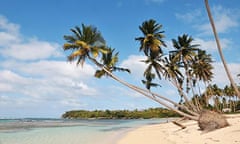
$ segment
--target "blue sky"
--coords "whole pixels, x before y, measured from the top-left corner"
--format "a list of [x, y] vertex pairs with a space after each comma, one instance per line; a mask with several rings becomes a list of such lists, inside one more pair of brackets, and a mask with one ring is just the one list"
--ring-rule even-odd
[[[120, 53], [120, 58], [119, 65], [130, 68], [132, 72], [132, 75], [115, 73], [120, 77], [134, 84], [141, 86], [142, 73], [144, 69], [144, 65], [139, 61], [145, 57], [138, 51], [139, 45], [133, 38], [141, 36], [138, 26], [144, 21], [152, 18], [162, 25], [166, 36], [165, 40], [169, 47], [165, 49], [166, 53], [171, 47], [171, 39], [186, 33], [190, 35], [195, 39], [195, 43], [201, 44], [201, 48], [206, 50], [213, 55], [215, 76], [213, 83], [224, 85], [229, 83], [223, 70], [209, 23], [203, 0], [194, 1], [188, 0], [90, 0], [86, 1], [72, 0], [43, 0], [39, 1], [27, 0], [1, 0], [0, 5], [0, 118], [29, 117], [60, 117], [62, 113], [68, 110], [79, 109], [86, 109], [90, 110], [99, 109], [139, 109], [162, 106], [124, 87], [123, 87], [113, 80], [104, 78], [100, 80], [93, 77], [94, 72], [96, 68], [88, 63], [84, 64], [84, 69], [66, 61], [66, 53], [63, 52], [62, 47], [64, 42], [63, 35], [70, 34], [69, 29], [82, 23], [95, 26], [100, 30], [108, 45], [117, 49]], [[240, 43], [239, 39], [240, 35], [240, 2], [237, 0], [226, 1], [220, 0], [209, 0], [210, 4], [225, 56], [235, 81], [240, 83], [235, 74], [240, 73]], [[179, 100], [177, 92], [167, 82], [163, 82], [162, 87], [153, 90], [176, 101]]]

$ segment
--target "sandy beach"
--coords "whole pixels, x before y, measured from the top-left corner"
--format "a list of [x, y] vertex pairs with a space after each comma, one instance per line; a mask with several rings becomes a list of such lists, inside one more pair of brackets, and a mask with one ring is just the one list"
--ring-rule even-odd
[[230, 126], [210, 132], [206, 133], [200, 131], [197, 122], [189, 120], [180, 123], [186, 126], [188, 127], [184, 129], [182, 129], [171, 122], [162, 124], [144, 126], [136, 129], [129, 132], [121, 139], [116, 143], [119, 144], [240, 144], [240, 114], [237, 114], [233, 115], [226, 115], [228, 121], [230, 125]]

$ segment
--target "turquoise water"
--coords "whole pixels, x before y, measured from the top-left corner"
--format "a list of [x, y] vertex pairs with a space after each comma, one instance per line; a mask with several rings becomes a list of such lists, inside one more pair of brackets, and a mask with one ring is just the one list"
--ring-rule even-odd
[[143, 125], [152, 124], [158, 124], [166, 121], [166, 119], [137, 120], [73, 120], [75, 121], [67, 120], [60, 120], [54, 119], [56, 120], [46, 119], [48, 120], [43, 119], [37, 120], [31, 119], [23, 120], [0, 120], [0, 144], [112, 144], [129, 130]]

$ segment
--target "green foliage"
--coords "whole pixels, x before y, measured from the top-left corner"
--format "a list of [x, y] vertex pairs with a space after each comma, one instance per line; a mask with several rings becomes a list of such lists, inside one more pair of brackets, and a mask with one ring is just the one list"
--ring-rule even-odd
[[[209, 109], [211, 110], [223, 112], [223, 109], [227, 108], [231, 109], [231, 112], [238, 112], [240, 109], [240, 103], [239, 98], [238, 98], [234, 89], [231, 85], [227, 85], [222, 88], [218, 87], [218, 85], [214, 84], [213, 85], [209, 85], [206, 89], [204, 93], [199, 96], [197, 96], [200, 103], [205, 109]], [[211, 102], [211, 104], [208, 103]], [[240, 90], [240, 87], [239, 88]]]
[[137, 119], [144, 118], [142, 119], [159, 118], [172, 117], [176, 117], [180, 116], [176, 113], [170, 110], [163, 108], [150, 108], [146, 110], [137, 110], [137, 109], [132, 111], [126, 110], [97, 110], [93, 111], [81, 110], [77, 110], [65, 112], [62, 116], [62, 118], [73, 119], [87, 119], [91, 118], [102, 119]]
[[[114, 50], [116, 49], [108, 48], [107, 51], [108, 51], [107, 53], [103, 53], [102, 55], [101, 62], [104, 67], [105, 65], [105, 67], [109, 72], [118, 71], [126, 72], [130, 73], [130, 70], [126, 68], [117, 67], [116, 65], [118, 61], [118, 56], [119, 52], [114, 53]], [[97, 78], [100, 78], [105, 75], [106, 76], [107, 76], [107, 72], [106, 74], [105, 70], [101, 69], [96, 71], [94, 76]]]

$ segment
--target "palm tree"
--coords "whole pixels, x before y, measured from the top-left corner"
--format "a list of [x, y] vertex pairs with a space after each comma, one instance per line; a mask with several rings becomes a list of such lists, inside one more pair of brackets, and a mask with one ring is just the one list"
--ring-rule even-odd
[[[186, 77], [186, 92], [188, 93], [190, 89], [191, 88], [192, 88], [193, 95], [195, 95], [193, 88], [192, 81], [191, 83], [192, 77], [190, 74], [192, 65], [194, 62], [194, 58], [196, 55], [196, 51], [199, 50], [198, 45], [195, 44], [195, 45], [192, 44], [193, 40], [194, 39], [186, 34], [181, 35], [183, 36], [178, 36], [178, 39], [172, 39], [173, 47], [177, 50], [174, 50], [170, 51], [170, 53], [173, 57], [173, 62], [177, 63], [179, 66], [184, 68]], [[188, 105], [194, 109], [195, 111], [199, 111], [199, 109], [193, 105], [193, 103], [189, 101], [189, 100], [186, 95], [185, 97], [183, 94], [183, 97]], [[183, 90], [181, 89], [177, 89], [180, 91], [182, 91]], [[180, 92], [182, 93], [184, 92]], [[190, 86], [191, 84], [191, 87]]]
[[161, 48], [161, 46], [166, 46], [165, 42], [162, 40], [164, 37], [163, 32], [164, 34], [164, 31], [160, 31], [162, 27], [162, 25], [158, 24], [155, 20], [151, 19], [147, 21], [144, 21], [141, 26], [139, 26], [139, 28], [143, 34], [144, 35], [143, 37], [139, 37], [135, 38], [135, 40], [140, 41], [140, 51], [144, 51], [144, 53], [146, 56], [150, 56], [153, 58], [154, 58], [160, 54], [164, 53], [163, 52]]
[[212, 96], [214, 100], [214, 104], [215, 108], [219, 111], [221, 111], [220, 102], [220, 97], [224, 96], [223, 95], [223, 90], [220, 88], [215, 84], [214, 85], [213, 84], [211, 88], [212, 88], [213, 95]]
[[[147, 60], [144, 61], [148, 66], [144, 73], [145, 78], [147, 73], [148, 74], [153, 74], [152, 69], [155, 69], [155, 73], [157, 74], [159, 79], [161, 79], [161, 75], [165, 73], [165, 75], [167, 74], [166, 69], [165, 60], [161, 57], [163, 57], [163, 53], [162, 46], [166, 47], [166, 46], [163, 40], [164, 36], [164, 34], [163, 36], [164, 31], [160, 31], [163, 25], [157, 24], [155, 20], [150, 19], [150, 20], [143, 22], [141, 26], [139, 26], [139, 28], [143, 34], [145, 36], [136, 38], [134, 39], [140, 41], [140, 51], [144, 51], [145, 56], [147, 56]], [[178, 88], [178, 92], [179, 90], [181, 96], [183, 96], [187, 104], [189, 101], [187, 97], [182, 91], [181, 84], [182, 86], [183, 78], [176, 80], [174, 77], [174, 85]], [[149, 88], [149, 90], [152, 85], [150, 85], [151, 81], [141, 81]], [[194, 40], [190, 38], [186, 40], [184, 39], [185, 34], [182, 38], [186, 41], [190, 41]], [[194, 44], [188, 47], [190, 47], [193, 49], [191, 46], [195, 46]], [[190, 104], [193, 109], [194, 105]], [[178, 71], [174, 73], [180, 73], [180, 71]], [[152, 77], [151, 80], [155, 78], [156, 77]]]
[[[130, 84], [115, 76], [112, 72], [116, 70], [121, 70], [128, 71], [128, 69], [124, 69], [116, 67], [114, 64], [117, 60], [118, 52], [117, 54], [113, 54], [113, 50], [109, 50], [106, 45], [104, 40], [101, 34], [95, 27], [91, 26], [85, 26], [83, 23], [81, 28], [77, 27], [74, 28], [76, 29], [71, 29], [74, 35], [70, 35], [64, 36], [64, 39], [68, 42], [63, 45], [63, 49], [66, 50], [70, 50], [72, 51], [68, 58], [69, 61], [73, 61], [73, 60], [77, 59], [77, 65], [79, 64], [83, 65], [86, 59], [88, 59], [101, 69], [101, 70], [95, 73], [95, 76], [100, 77], [104, 75], [106, 75], [112, 78], [120, 83], [153, 100], [167, 107], [168, 108], [173, 110], [179, 114], [194, 120], [198, 120], [198, 119], [197, 115], [191, 115], [187, 113], [183, 112], [176, 108], [174, 106], [180, 107], [185, 110], [190, 112], [191, 113], [185, 106], [179, 105], [173, 101], [164, 97], [160, 95], [138, 87], [134, 85]], [[102, 60], [100, 63], [96, 58], [100, 55], [102, 55]], [[102, 70], [106, 72], [99, 72]], [[170, 105], [171, 103], [173, 106]]]
[[[77, 27], [70, 30], [75, 34], [71, 36], [64, 36], [67, 43], [63, 45], [64, 50], [73, 50], [68, 57], [68, 60], [71, 61], [77, 59], [77, 64], [83, 65], [86, 59], [88, 59], [92, 62], [102, 70], [105, 71], [103, 75], [102, 72], [99, 77], [106, 75], [117, 81], [127, 87], [141, 94], [178, 113], [183, 116], [193, 120], [199, 121], [199, 125], [202, 130], [206, 129], [200, 124], [206, 120], [200, 118], [199, 113], [195, 113], [194, 111], [188, 109], [185, 105], [181, 105], [165, 97], [158, 94], [152, 92], [146, 89], [141, 88], [131, 84], [115, 76], [112, 72], [116, 70], [115, 64], [110, 64], [109, 60], [110, 61], [115, 61], [116, 63], [116, 58], [118, 54], [113, 54], [113, 51], [109, 50], [106, 45], [104, 40], [99, 31], [95, 27], [91, 26], [86, 26], [82, 24], [82, 28]], [[152, 36], [147, 34], [151, 34], [151, 31], [147, 31], [146, 39], [137, 38], [143, 45], [142, 49], [150, 61], [150, 65], [152, 65], [155, 69], [155, 71], [159, 71], [160, 67], [163, 64], [160, 62], [162, 54], [161, 46], [165, 45], [163, 41], [160, 38], [164, 37], [161, 34], [164, 32], [160, 32], [152, 31]], [[153, 21], [155, 20], [151, 20], [143, 23], [144, 24], [150, 23], [154, 23], [153, 27], [154, 26], [160, 26]], [[99, 62], [96, 58], [99, 56], [106, 57], [101, 59], [103, 61]], [[108, 53], [112, 53], [109, 56]], [[152, 75], [150, 78], [153, 79]], [[217, 121], [212, 120], [216, 123]], [[226, 123], [224, 126], [228, 125]]]
[[170, 54], [168, 58], [165, 58], [165, 69], [163, 75], [165, 78], [166, 79], [174, 82], [175, 85], [179, 85], [179, 87], [182, 87], [184, 77], [181, 72], [179, 66], [174, 60], [174, 59], [173, 55]]
[[228, 77], [230, 82], [234, 89], [238, 97], [240, 97], [240, 93], [237, 86], [236, 85], [233, 79], [229, 70], [223, 54], [222, 50], [218, 36], [215, 26], [213, 18], [211, 14], [210, 8], [208, 2], [208, 0], [205, 0], [205, 4], [207, 11], [208, 15], [212, 28], [214, 35], [217, 45], [218, 50], [223, 64]]
[[[234, 93], [232, 88], [231, 88], [227, 85], [226, 85], [223, 90], [223, 92], [226, 98], [227, 96], [229, 100], [228, 102], [230, 102], [231, 99], [231, 97], [233, 94]], [[230, 110], [231, 108], [232, 110], [231, 103], [229, 103]]]
[[[101, 61], [103, 66], [105, 66], [105, 67], [108, 71], [112, 73], [114, 71], [125, 71], [129, 73], [130, 73], [130, 70], [126, 68], [117, 67], [116, 65], [118, 61], [118, 54], [119, 54], [118, 52], [114, 54], [114, 51], [115, 49], [108, 48], [108, 53], [104, 54], [106, 53], [103, 53]], [[104, 71], [106, 70], [100, 69], [102, 70], [97, 70], [95, 73], [95, 77], [100, 78], [105, 75], [106, 75], [108, 74]]]
[[73, 60], [78, 59], [77, 62], [77, 64], [81, 64], [83, 67], [84, 61], [85, 63], [86, 58], [96, 58], [99, 54], [99, 52], [107, 54], [106, 53], [108, 52], [106, 48], [105, 47], [105, 41], [102, 36], [100, 32], [95, 27], [91, 26], [85, 26], [83, 23], [81, 28], [77, 26], [75, 28], [70, 30], [75, 34], [73, 35], [66, 35], [65, 34], [64, 39], [68, 42], [64, 44], [63, 49], [66, 50], [72, 50], [72, 53], [68, 56], [68, 60], [71, 61], [75, 61]]
[[149, 91], [151, 88], [151, 87], [155, 87], [160, 86], [159, 84], [151, 82], [153, 81], [154, 78], [155, 80], [155, 74], [153, 73], [150, 72], [152, 71], [146, 71], [144, 74], [144, 75], [146, 79], [147, 80], [142, 80], [142, 82], [146, 87]]
[[171, 54], [174, 56], [173, 61], [176, 61], [180, 66], [184, 68], [186, 76], [186, 80], [187, 80], [186, 84], [186, 88], [187, 94], [190, 88], [189, 86], [190, 78], [190, 68], [191, 68], [194, 61], [194, 57], [196, 56], [196, 51], [199, 50], [198, 45], [193, 45], [192, 43], [194, 39], [186, 34], [181, 35], [183, 36], [178, 36], [178, 39], [172, 39], [173, 47], [177, 50], [170, 51], [170, 55]]
[[141, 26], [139, 26], [139, 28], [141, 31], [143, 35], [143, 37], [139, 37], [135, 38], [135, 40], [140, 41], [140, 51], [143, 51], [145, 55], [146, 57], [147, 55], [147, 60], [142, 61], [149, 65], [148, 66], [145, 71], [144, 74], [145, 77], [147, 81], [142, 81], [147, 87], [149, 90], [151, 86], [157, 86], [159, 85], [155, 83], [151, 83], [152, 80], [155, 79], [155, 75], [152, 71], [152, 69], [155, 69], [155, 73], [156, 73], [159, 79], [161, 79], [161, 74], [163, 71], [163, 59], [162, 61], [163, 52], [161, 47], [163, 46], [166, 47], [166, 45], [164, 41], [162, 40], [164, 37], [164, 31], [161, 31], [162, 25], [158, 24], [155, 20], [151, 19], [147, 21], [144, 21]]
[[195, 78], [200, 81], [204, 81], [202, 82], [207, 83], [211, 81], [212, 81], [213, 75], [213, 71], [212, 73], [213, 67], [211, 64], [213, 62], [211, 58], [211, 55], [210, 54], [206, 54], [206, 51], [202, 50], [198, 50], [198, 52], [196, 56], [195, 55], [192, 67], [192, 74], [194, 77]]
[[[199, 90], [199, 94], [201, 94], [199, 82], [202, 81], [204, 84], [206, 89], [207, 87], [207, 83], [208, 85], [211, 80], [212, 82], [213, 74], [212, 70], [213, 70], [211, 55], [210, 54], [206, 54], [206, 51], [202, 50], [199, 49], [196, 56], [194, 56], [194, 60], [190, 71], [191, 72], [190, 75], [192, 77], [193, 81], [193, 86], [195, 87], [197, 83]], [[206, 92], [205, 94], [204, 92], [204, 97], [207, 98]], [[199, 100], [195, 99], [195, 103], [197, 103], [197, 101]]]

